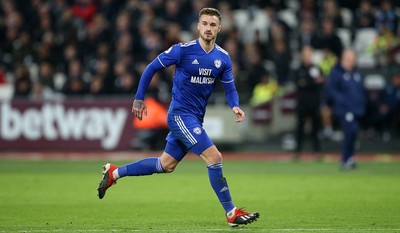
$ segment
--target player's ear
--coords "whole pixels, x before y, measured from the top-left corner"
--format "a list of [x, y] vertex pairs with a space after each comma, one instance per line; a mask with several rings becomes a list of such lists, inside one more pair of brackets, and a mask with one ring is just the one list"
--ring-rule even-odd
[[197, 30], [200, 31], [200, 22], [198, 22], [197, 26]]
[[221, 25], [220, 23], [218, 30], [219, 33], [221, 30]]

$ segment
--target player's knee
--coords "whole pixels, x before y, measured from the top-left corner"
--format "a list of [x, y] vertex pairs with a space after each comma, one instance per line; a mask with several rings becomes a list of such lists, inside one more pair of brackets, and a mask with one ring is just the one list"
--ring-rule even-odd
[[167, 164], [163, 166], [164, 173], [171, 173], [175, 170], [176, 166], [176, 164]]
[[222, 154], [218, 151], [216, 151], [216, 152], [212, 154], [211, 159], [212, 163], [215, 163], [222, 162]]

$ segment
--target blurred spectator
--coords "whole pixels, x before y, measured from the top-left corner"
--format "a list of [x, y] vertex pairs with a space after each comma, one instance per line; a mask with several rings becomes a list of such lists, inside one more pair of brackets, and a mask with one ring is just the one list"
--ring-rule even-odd
[[318, 39], [316, 40], [315, 49], [328, 49], [333, 52], [332, 53], [336, 55], [336, 57], [340, 57], [341, 53], [342, 53], [343, 47], [342, 43], [339, 37], [336, 35], [334, 22], [330, 19], [329, 18], [325, 18], [322, 23], [322, 30], [321, 34], [318, 35]]
[[89, 93], [96, 96], [97, 95], [103, 95], [108, 93], [107, 87], [104, 76], [100, 74], [95, 74], [91, 76], [89, 87]]
[[68, 72], [68, 64], [73, 60], [78, 59], [79, 56], [77, 47], [73, 44], [69, 44], [65, 46], [64, 45], [63, 57], [60, 59], [59, 66], [62, 71], [66, 73]]
[[86, 35], [85, 39], [82, 43], [84, 48], [82, 55], [86, 57], [90, 57], [96, 54], [96, 52], [97, 48], [100, 43], [106, 43], [109, 41], [110, 33], [108, 21], [104, 18], [104, 16], [100, 14], [95, 14], [97, 15], [94, 15], [93, 19], [87, 26]]
[[12, 52], [11, 50], [12, 59], [13, 63], [21, 63], [30, 64], [33, 62], [33, 58], [35, 54], [35, 52], [33, 48], [34, 46], [32, 45], [30, 36], [28, 32], [21, 32], [21, 33], [17, 39], [12, 43]]
[[270, 77], [270, 76], [269, 72], [265, 70], [261, 75], [259, 83], [255, 86], [250, 102], [251, 106], [255, 107], [268, 102], [270, 101], [277, 95], [279, 87], [277, 81]]
[[53, 89], [55, 88], [54, 79], [54, 69], [51, 63], [47, 61], [42, 61], [39, 65], [39, 72], [38, 76], [40, 85], [45, 86], [51, 89]]
[[274, 42], [272, 50], [269, 52], [271, 53], [269, 57], [273, 62], [275, 64], [277, 79], [279, 85], [284, 86], [287, 82], [289, 79], [290, 72], [291, 54], [287, 45], [283, 40], [276, 40]]
[[395, 35], [392, 31], [388, 30], [388, 28], [384, 25], [379, 29], [377, 37], [374, 40], [372, 47], [372, 53], [378, 58], [378, 62], [382, 65], [388, 64], [387, 63], [387, 58], [389, 51], [400, 43], [400, 41]]
[[17, 65], [15, 69], [14, 88], [14, 99], [28, 98], [30, 93], [31, 93], [33, 84], [31, 78], [29, 71], [27, 67], [23, 65]]
[[315, 47], [316, 45], [317, 35], [315, 31], [315, 25], [313, 20], [311, 19], [303, 19], [300, 24], [300, 29], [298, 37], [298, 45], [300, 49], [304, 47], [305, 46], [310, 46]]
[[97, 7], [96, 3], [93, 2], [93, 0], [75, 0], [75, 5], [74, 3], [71, 7], [72, 15], [79, 18], [80, 19], [86, 24], [90, 23], [92, 21], [93, 17], [97, 11]]
[[99, 0], [98, 3], [98, 13], [100, 13], [105, 16], [108, 21], [114, 21], [116, 18], [118, 14], [118, 11], [120, 6], [124, 1], [103, 0], [102, 0]]
[[363, 28], [373, 28], [375, 25], [375, 19], [373, 9], [370, 0], [361, 0], [358, 8], [355, 13], [353, 22], [353, 26], [355, 30]]
[[330, 19], [333, 23], [335, 28], [339, 28], [344, 26], [342, 17], [340, 11], [340, 9], [337, 4], [335, 0], [326, 0], [324, 1], [323, 2], [323, 12], [321, 16], [321, 18]]
[[56, 64], [60, 57], [60, 53], [59, 49], [60, 49], [56, 44], [54, 35], [52, 31], [46, 31], [42, 36], [41, 41], [38, 45], [38, 61], [44, 61], [44, 60], [52, 62], [54, 64]]
[[375, 15], [375, 26], [378, 31], [383, 27], [385, 27], [390, 31], [395, 34], [397, 33], [398, 20], [398, 16], [396, 14], [395, 9], [394, 9], [390, 0], [382, 0], [380, 3], [380, 9], [378, 9]]
[[265, 69], [263, 66], [260, 54], [260, 50], [259, 52], [254, 44], [247, 44], [244, 50], [245, 52], [244, 56], [245, 58], [245, 69], [248, 70], [248, 81], [249, 87], [248, 91], [249, 93], [253, 93], [253, 91], [256, 85], [260, 82], [261, 76], [265, 73]]
[[106, 58], [101, 58], [96, 61], [94, 69], [92, 73], [96, 75], [93, 77], [101, 78], [96, 82], [101, 82], [103, 83], [102, 94], [108, 94], [112, 93], [113, 89], [114, 81], [114, 77], [112, 73], [112, 68], [110, 63], [108, 59]]
[[116, 78], [115, 82], [115, 86], [114, 93], [121, 95], [132, 95], [132, 93], [135, 93], [137, 89], [138, 81], [137, 75], [135, 75], [132, 73], [125, 72]]
[[84, 81], [83, 76], [83, 70], [82, 65], [80, 61], [76, 59], [74, 59], [69, 62], [68, 67], [67, 80], [64, 85], [62, 89], [62, 91], [64, 94], [73, 96], [87, 94], [88, 92], [88, 87], [86, 82]]
[[318, 64], [322, 71], [324, 76], [327, 76], [330, 72], [332, 68], [337, 62], [338, 58], [328, 49], [323, 49], [322, 52], [322, 60], [320, 60], [319, 64]]
[[277, 41], [283, 41], [286, 45], [288, 48], [290, 39], [289, 34], [290, 36], [290, 30], [287, 24], [282, 21], [278, 18], [277, 17], [276, 12], [273, 10], [269, 10], [271, 11], [268, 11], [270, 17], [274, 18], [271, 18], [271, 22], [269, 30], [269, 40], [268, 42], [270, 46], [268, 47], [273, 47], [274, 42]]
[[395, 73], [390, 79], [390, 83], [382, 90], [373, 90], [369, 91], [368, 99], [366, 123], [370, 130], [377, 132], [381, 136], [383, 141], [385, 142], [389, 141], [394, 133], [399, 133], [395, 131], [399, 128], [400, 112], [400, 73]]
[[354, 160], [355, 144], [359, 128], [359, 119], [364, 116], [366, 101], [364, 88], [361, 75], [356, 67], [356, 53], [350, 50], [346, 50], [343, 54], [340, 62], [334, 67], [329, 75], [327, 86], [328, 93], [333, 102], [334, 115], [338, 120], [344, 133], [344, 140], [342, 146], [341, 170], [347, 170], [354, 169], [356, 165]]
[[185, 25], [185, 18], [183, 17], [182, 16], [184, 12], [182, 12], [181, 6], [181, 2], [178, 0], [170, 0], [165, 2], [165, 8], [163, 12], [163, 19], [168, 23], [176, 23], [180, 25]]
[[317, 0], [301, 0], [300, 2], [300, 6], [298, 18], [301, 20], [305, 18], [310, 19], [315, 18], [319, 18], [320, 10], [318, 6]]
[[166, 30], [165, 39], [166, 47], [168, 47], [168, 48], [175, 44], [177, 44], [183, 42], [180, 37], [181, 35], [181, 28], [179, 24], [175, 23], [170, 23], [169, 25], [168, 23]]
[[318, 136], [318, 133], [320, 129], [320, 121], [321, 93], [324, 80], [322, 70], [317, 66], [312, 63], [312, 55], [313, 51], [310, 46], [304, 46], [301, 51], [301, 65], [295, 72], [294, 76], [297, 92], [297, 110], [296, 108], [297, 116], [296, 139], [296, 150], [295, 159], [298, 159], [303, 149], [303, 141], [305, 137], [304, 127], [307, 121], [311, 121], [311, 136], [313, 143], [313, 152], [317, 154], [320, 150], [320, 144]]

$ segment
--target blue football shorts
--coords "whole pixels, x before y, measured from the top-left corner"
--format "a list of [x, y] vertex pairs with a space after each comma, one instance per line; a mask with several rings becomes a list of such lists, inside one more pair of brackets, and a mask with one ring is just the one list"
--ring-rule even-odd
[[167, 142], [166, 146], [165, 151], [177, 160], [181, 161], [188, 151], [192, 151], [194, 153], [199, 156], [204, 151], [213, 145], [213, 143], [202, 126], [202, 123], [198, 119], [193, 116], [187, 115], [176, 115], [168, 114], [167, 122], [169, 127], [170, 131], [166, 138]]

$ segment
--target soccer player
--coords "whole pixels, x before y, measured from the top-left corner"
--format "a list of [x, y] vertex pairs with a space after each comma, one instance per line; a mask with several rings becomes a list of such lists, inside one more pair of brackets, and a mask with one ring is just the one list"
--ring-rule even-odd
[[133, 114], [140, 120], [147, 114], [147, 108], [143, 101], [146, 90], [155, 72], [165, 67], [176, 65], [172, 91], [172, 101], [169, 109], [167, 121], [170, 132], [166, 138], [167, 144], [160, 158], [148, 158], [119, 167], [109, 163], [103, 166], [103, 176], [98, 188], [98, 195], [101, 200], [104, 196], [107, 189], [119, 179], [126, 176], [137, 176], [150, 175], [156, 173], [171, 173], [187, 153], [191, 151], [202, 158], [207, 164], [210, 183], [225, 211], [228, 224], [233, 227], [254, 222], [259, 216], [259, 212], [249, 213], [240, 208], [236, 208], [232, 201], [229, 188], [222, 171], [222, 156], [205, 131], [202, 125], [206, 109], [207, 101], [215, 87], [215, 82], [220, 81], [223, 86], [228, 103], [236, 117], [236, 122], [242, 122], [245, 118], [245, 113], [239, 108], [239, 98], [235, 86], [229, 54], [215, 43], [216, 37], [221, 28], [221, 16], [218, 10], [213, 8], [204, 8], [199, 13], [199, 21], [197, 26], [199, 31], [199, 39], [183, 44], [177, 44], [162, 53], [147, 66], [142, 75], [132, 109]]

